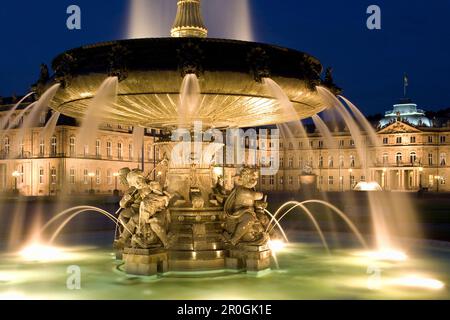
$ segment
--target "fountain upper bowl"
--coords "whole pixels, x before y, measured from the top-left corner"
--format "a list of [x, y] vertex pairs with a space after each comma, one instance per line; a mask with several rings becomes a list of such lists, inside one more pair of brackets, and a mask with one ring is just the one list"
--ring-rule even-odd
[[[106, 122], [153, 128], [173, 128], [179, 126], [180, 89], [184, 76], [192, 73], [198, 76], [201, 95], [198, 105], [187, 122], [202, 121], [204, 126], [220, 128], [225, 127], [245, 127], [284, 123], [309, 117], [324, 110], [326, 106], [314, 88], [322, 83], [320, 76], [323, 67], [317, 59], [303, 52], [271, 45], [251, 42], [218, 39], [182, 38], [152, 38], [115, 41], [85, 46], [68, 51], [55, 58], [52, 65], [56, 75], [51, 80], [62, 83], [62, 87], [55, 96], [51, 104], [52, 108], [66, 115], [83, 120], [89, 103], [104, 80], [109, 76], [119, 77], [118, 95], [115, 104], [102, 113], [102, 121]], [[295, 112], [286, 112], [263, 83], [262, 78], [270, 77], [279, 84], [291, 101]]]

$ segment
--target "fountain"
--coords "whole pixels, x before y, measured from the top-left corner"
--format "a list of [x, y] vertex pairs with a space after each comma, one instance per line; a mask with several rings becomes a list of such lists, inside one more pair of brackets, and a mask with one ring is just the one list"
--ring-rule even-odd
[[[200, 14], [200, 0], [180, 1], [170, 38], [149, 38], [114, 41], [85, 46], [62, 53], [53, 60], [54, 75], [36, 88], [41, 98], [18, 116], [26, 118], [21, 133], [33, 126], [37, 114], [49, 106], [55, 111], [42, 134], [42, 139], [51, 137], [60, 114], [75, 118], [81, 122], [78, 140], [82, 146], [89, 146], [102, 123], [115, 123], [133, 129], [133, 154], [139, 159], [146, 129], [156, 129], [164, 133], [154, 142], [163, 156], [148, 175], [140, 169], [124, 168], [117, 175], [125, 189], [119, 208], [114, 215], [107, 210], [92, 206], [77, 206], [63, 211], [50, 219], [38, 232], [40, 240], [19, 252], [24, 261], [42, 263], [75, 259], [64, 249], [54, 245], [66, 227], [83, 213], [101, 214], [114, 223], [116, 230], [114, 241], [115, 273], [129, 281], [131, 276], [142, 276], [146, 279], [170, 278], [228, 275], [233, 286], [240, 284], [242, 274], [262, 276], [276, 265], [287, 266], [306, 283], [313, 277], [304, 270], [322, 270], [325, 266], [345, 270], [352, 269], [353, 275], [339, 280], [338, 285], [351, 285], [357, 266], [378, 267], [377, 263], [403, 263], [407, 266], [409, 258], [392, 239], [394, 233], [382, 208], [391, 198], [379, 199], [381, 187], [370, 182], [360, 182], [354, 190], [368, 191], [376, 245], [375, 250], [354, 221], [338, 207], [322, 200], [288, 201], [272, 214], [266, 194], [257, 191], [260, 169], [255, 156], [246, 167], [240, 163], [224, 163], [223, 159], [239, 158], [239, 152], [228, 157], [229, 148], [222, 139], [229, 134], [242, 145], [247, 138], [233, 135], [237, 129], [274, 125], [280, 129], [282, 139], [308, 138], [301, 119], [312, 118], [328, 148], [338, 148], [328, 127], [318, 114], [329, 108], [338, 111], [351, 132], [363, 168], [367, 171], [370, 161], [364, 151], [364, 129], [373, 145], [380, 143], [370, 125], [356, 107], [343, 97], [328, 75], [325, 80], [321, 80], [322, 66], [317, 59], [303, 52], [255, 42], [207, 38], [208, 31]], [[294, 212], [304, 213], [314, 227], [315, 233], [327, 254], [308, 251], [308, 244], [289, 242], [290, 234], [282, 227]], [[349, 255], [333, 249], [335, 245], [322, 229], [320, 215], [325, 209], [338, 217], [351, 232], [350, 243], [365, 251]], [[440, 290], [445, 285], [431, 276], [412, 273], [408, 276], [386, 278], [386, 286], [409, 286]], [[293, 289], [291, 281], [297, 279], [275, 270], [266, 281], [272, 285]], [[225, 186], [223, 174], [226, 166], [237, 167], [231, 188]], [[329, 284], [330, 277], [317, 280], [324, 292], [332, 292], [331, 297], [339, 296]], [[304, 165], [302, 178], [315, 185], [315, 178]], [[16, 281], [15, 274], [2, 274], [0, 269], [0, 283]], [[131, 24], [130, 31], [134, 37], [145, 34], [136, 24]], [[231, 285], [219, 287], [214, 288], [235, 298]], [[205, 297], [193, 288], [191, 298]], [[133, 10], [138, 12], [142, 3], [134, 0]], [[260, 298], [257, 292], [250, 293], [243, 288], [248, 297]], [[49, 241], [42, 243], [43, 236], [51, 230]], [[111, 257], [103, 255], [100, 263], [107, 263]], [[312, 147], [307, 140], [306, 147], [308, 158]], [[23, 217], [18, 215], [15, 225], [21, 225]], [[308, 261], [302, 261], [306, 251], [311, 254]], [[279, 295], [270, 293], [270, 297], [284, 297], [281, 289]], [[129, 289], [130, 299], [137, 293]], [[176, 297], [185, 297], [181, 289]], [[244, 38], [251, 37], [247, 29]]]

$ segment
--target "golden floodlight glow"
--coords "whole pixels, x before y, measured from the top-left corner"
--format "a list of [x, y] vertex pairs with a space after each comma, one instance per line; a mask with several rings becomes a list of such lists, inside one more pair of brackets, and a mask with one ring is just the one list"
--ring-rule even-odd
[[67, 257], [61, 248], [53, 247], [54, 246], [45, 245], [37, 243], [34, 243], [22, 249], [19, 253], [22, 258], [26, 261], [35, 262], [43, 262], [63, 260]]
[[403, 277], [397, 278], [392, 280], [392, 284], [395, 285], [408, 287], [419, 288], [434, 290], [439, 290], [443, 288], [444, 288], [445, 284], [442, 282], [438, 280], [419, 275], [418, 275], [412, 274], [414, 275], [410, 275]]
[[285, 242], [284, 242], [281, 240], [269, 240], [269, 242], [268, 243], [271, 250], [276, 253], [282, 251], [286, 246]]
[[358, 256], [360, 256], [375, 260], [388, 261], [405, 261], [409, 258], [408, 257], [405, 253], [399, 250], [391, 249], [381, 249], [383, 250], [371, 251], [366, 251], [357, 253]]

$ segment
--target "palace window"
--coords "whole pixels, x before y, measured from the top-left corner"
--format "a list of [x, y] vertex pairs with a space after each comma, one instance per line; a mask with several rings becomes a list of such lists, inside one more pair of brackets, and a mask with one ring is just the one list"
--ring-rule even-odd
[[41, 139], [39, 145], [39, 156], [43, 157], [45, 154], [45, 143], [44, 139]]
[[324, 145], [323, 141], [320, 140], [318, 143], [319, 148], [323, 148]]
[[440, 166], [446, 166], [446, 155], [445, 153], [441, 153], [440, 156]]
[[352, 155], [350, 157], [350, 167], [353, 168], [355, 167], [355, 157], [356, 156]]
[[433, 143], [433, 136], [428, 136], [428, 143]]
[[310, 144], [309, 142], [311, 149], [314, 145], [314, 141], [310, 141]]
[[342, 168], [345, 166], [344, 160], [344, 156], [342, 155], [340, 155], [339, 158], [339, 167]]
[[87, 169], [84, 169], [83, 174], [83, 182], [85, 185], [89, 183], [89, 173]]
[[291, 156], [288, 160], [288, 167], [291, 168], [293, 167], [293, 159]]
[[107, 184], [110, 185], [113, 183], [112, 174], [112, 173], [111, 169], [108, 169], [107, 172]]
[[71, 157], [72, 155], [72, 157], [76, 155], [76, 141], [75, 137], [70, 137], [69, 142], [69, 151]]
[[398, 152], [396, 155], [396, 161], [397, 165], [401, 164], [402, 162], [402, 153]]
[[51, 155], [54, 156], [57, 154], [57, 140], [56, 136], [53, 136], [51, 139]]
[[319, 176], [319, 177], [318, 181], [319, 185], [323, 185], [323, 179], [324, 181], [323, 176]]
[[69, 178], [70, 184], [75, 184], [75, 169], [73, 168], [70, 169]]
[[39, 169], [39, 184], [44, 184], [44, 169], [45, 168], [41, 167]]
[[120, 158], [120, 161], [123, 157], [123, 145], [120, 141], [117, 145], [117, 156], [119, 160]]
[[334, 183], [334, 176], [329, 176], [328, 179], [328, 183], [329, 185], [333, 185]]
[[396, 143], [398, 144], [402, 144], [402, 137], [396, 137]]
[[96, 169], [96, 174], [95, 172], [96, 178], [96, 184], [99, 185], [101, 184], [101, 171], [100, 169]]
[[351, 147], [355, 146], [355, 142], [352, 138], [352, 140], [350, 140], [350, 146], [353, 146]]
[[97, 158], [101, 157], [101, 142], [98, 138], [96, 141], [96, 156]]
[[272, 185], [276, 184], [275, 183], [275, 178], [272, 174], [272, 176], [270, 176], [269, 180], [269, 184]]
[[339, 140], [339, 145], [340, 147], [344, 147], [344, 143], [345, 144], [344, 140]]
[[24, 156], [24, 140], [22, 139], [19, 145], [19, 157], [23, 158]]
[[57, 182], [57, 172], [55, 167], [52, 167], [50, 171], [51, 173], [51, 184], [55, 185]]
[[280, 168], [283, 168], [284, 166], [284, 158], [280, 157], [279, 160], [279, 164]]
[[293, 185], [293, 182], [294, 180], [292, 176], [289, 176], [289, 180], [288, 181], [289, 185]]
[[280, 177], [279, 180], [280, 185], [283, 185], [284, 183], [284, 177]]
[[133, 158], [133, 144], [129, 144], [129, 151], [128, 149], [129, 153], [129, 159], [132, 160]]
[[388, 137], [384, 137], [383, 140], [383, 144], [386, 145], [390, 142], [389, 141]]
[[440, 136], [440, 143], [443, 144], [446, 142], [446, 137], [444, 136]]
[[10, 139], [7, 135], [4, 139], [4, 151], [5, 155], [8, 155], [10, 152]]
[[413, 164], [417, 161], [417, 156], [416, 152], [411, 152], [410, 155], [410, 163]]
[[328, 160], [328, 166], [329, 168], [333, 168], [334, 166], [334, 160], [332, 156], [330, 156]]
[[361, 176], [361, 180], [359, 181], [364, 182], [366, 181], [366, 177], [365, 176]]
[[389, 160], [389, 156], [388, 153], [384, 153], [383, 156], [382, 161], [384, 165], [388, 164]]
[[323, 156], [319, 156], [319, 158], [318, 167], [321, 168], [323, 167], [323, 159], [324, 161]]
[[412, 144], [416, 143], [416, 137], [412, 136], [411, 138], [410, 136], [410, 143]]
[[88, 145], [84, 145], [84, 155], [86, 158], [89, 154], [89, 146]]
[[108, 158], [112, 158], [112, 145], [111, 141], [107, 141], [107, 156]]
[[428, 155], [428, 165], [431, 166], [433, 165], [433, 155], [434, 154], [430, 153]]

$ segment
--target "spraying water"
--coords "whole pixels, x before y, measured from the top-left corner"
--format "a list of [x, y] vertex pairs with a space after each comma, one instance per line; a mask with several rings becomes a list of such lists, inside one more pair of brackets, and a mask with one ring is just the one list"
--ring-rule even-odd
[[179, 119], [179, 125], [185, 125], [190, 127], [190, 124], [197, 113], [200, 103], [201, 95], [200, 86], [198, 78], [195, 74], [187, 74], [183, 79], [180, 91], [180, 101], [178, 109]]
[[17, 141], [20, 143], [23, 139], [27, 131], [32, 128], [37, 126], [39, 122], [40, 117], [42, 113], [47, 111], [50, 103], [54, 96], [55, 96], [61, 85], [58, 83], [50, 87], [30, 109], [30, 113], [26, 116], [22, 126], [18, 133], [18, 137]]
[[51, 137], [52, 137], [55, 131], [58, 120], [59, 120], [60, 114], [59, 112], [54, 112], [44, 128], [41, 132], [40, 135], [40, 139], [43, 140], [47, 140]]
[[85, 147], [90, 145], [94, 141], [93, 137], [95, 137], [102, 119], [102, 114], [107, 110], [113, 108], [117, 98], [118, 84], [118, 77], [108, 77], [100, 86], [96, 94], [89, 103], [86, 110], [78, 136], [79, 145]]
[[30, 92], [19, 101], [1, 120], [0, 118], [0, 130], [2, 130], [7, 129], [8, 121], [10, 121], [19, 106], [29, 97], [34, 94], [34, 92]]
[[325, 141], [328, 148], [331, 149], [335, 149], [338, 147], [337, 146], [330, 131], [328, 127], [325, 123], [318, 115], [315, 115], [311, 117], [315, 125], [318, 129]]
[[137, 160], [141, 157], [143, 157], [142, 150], [143, 144], [144, 142], [145, 128], [141, 127], [134, 127], [133, 130], [133, 138], [132, 136], [133, 142], [133, 151], [134, 155], [133, 155]]

